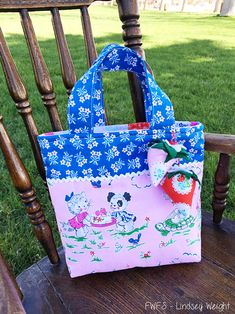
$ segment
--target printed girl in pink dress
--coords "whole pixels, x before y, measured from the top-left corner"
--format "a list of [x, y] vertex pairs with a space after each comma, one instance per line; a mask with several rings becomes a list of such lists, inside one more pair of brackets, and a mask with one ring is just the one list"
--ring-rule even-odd
[[75, 230], [77, 238], [78, 237], [85, 237], [87, 234], [89, 230], [88, 228], [91, 224], [91, 219], [88, 213], [88, 210], [90, 206], [90, 203], [86, 196], [85, 192], [81, 192], [80, 194], [74, 194], [73, 191], [69, 197], [67, 194], [65, 199], [67, 202], [68, 207], [70, 212], [74, 215], [75, 215], [73, 218], [69, 219], [69, 225]]

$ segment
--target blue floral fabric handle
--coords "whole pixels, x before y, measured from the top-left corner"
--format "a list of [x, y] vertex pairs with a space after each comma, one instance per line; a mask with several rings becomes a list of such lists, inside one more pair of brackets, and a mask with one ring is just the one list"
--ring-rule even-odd
[[173, 107], [168, 97], [160, 88], [156, 83], [154, 79], [147, 69], [144, 61], [134, 50], [124, 47], [118, 45], [112, 44], [103, 49], [103, 50], [92, 66], [75, 85], [70, 96], [68, 107], [68, 122], [70, 131], [76, 133], [84, 131], [92, 132], [93, 127], [105, 125], [105, 116], [102, 85], [102, 71], [127, 71], [136, 73], [142, 87], [144, 96], [144, 102], [147, 122], [150, 122], [150, 128], [155, 129], [173, 125], [175, 121]]

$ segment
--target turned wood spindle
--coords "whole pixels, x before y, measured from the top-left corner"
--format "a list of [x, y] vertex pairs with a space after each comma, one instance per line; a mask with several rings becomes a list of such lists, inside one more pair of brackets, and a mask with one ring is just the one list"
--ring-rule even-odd
[[227, 202], [227, 198], [229, 190], [230, 174], [230, 155], [222, 153], [220, 155], [218, 164], [217, 169], [215, 175], [214, 191], [213, 194], [214, 195], [212, 204], [213, 210], [213, 219], [214, 223], [219, 224], [221, 223], [223, 213], [226, 207]]
[[2, 117], [0, 117], [0, 147], [2, 151], [5, 158], [6, 164], [14, 186], [19, 193], [20, 197], [25, 206], [29, 219], [33, 226], [33, 230], [37, 238], [42, 245], [46, 252], [51, 262], [51, 263], [55, 264], [59, 262], [59, 258], [50, 226], [46, 220], [40, 203], [37, 198], [34, 190], [32, 186], [30, 178], [27, 171], [18, 154], [12, 142], [7, 133], [2, 121]]
[[[125, 43], [125, 46], [135, 50], [139, 55], [145, 58], [144, 51], [141, 47], [142, 45], [142, 36], [140, 28], [139, 19], [139, 15], [138, 4], [137, 0], [132, 0], [128, 1], [122, 0], [117, 0], [119, 12], [119, 17], [123, 24], [122, 26], [123, 30], [123, 39]], [[139, 82], [135, 74], [129, 72], [128, 75], [132, 99], [136, 121], [139, 122], [146, 121], [143, 93]]]
[[9, 313], [25, 314], [25, 312], [22, 305], [21, 300], [23, 298], [22, 294], [12, 273], [7, 263], [4, 258], [0, 251], [0, 313]]
[[16, 105], [16, 107], [23, 120], [27, 130], [28, 136], [30, 140], [36, 163], [38, 170], [40, 175], [44, 181], [46, 180], [45, 176], [45, 172], [41, 155], [39, 146], [37, 140], [38, 132], [32, 113], [32, 109], [29, 103], [28, 98], [28, 94], [26, 89], [18, 72], [15, 64], [2, 32], [0, 28], [0, 58], [5, 76], [8, 89], [11, 96]]
[[67, 91], [67, 94], [70, 95], [72, 89], [77, 80], [73, 63], [68, 46], [67, 41], [65, 37], [63, 28], [59, 11], [56, 7], [51, 10], [53, 27], [55, 35], [57, 46], [60, 61], [62, 77], [63, 79], [64, 85]]
[[92, 67], [91, 66], [96, 58], [97, 58], [97, 53], [96, 49], [93, 35], [92, 30], [90, 18], [88, 10], [89, 9], [85, 6], [80, 9], [81, 11], [81, 18], [83, 31], [86, 50], [88, 67]]
[[41, 52], [34, 30], [32, 22], [27, 9], [21, 9], [20, 12], [21, 18], [21, 22], [29, 50], [34, 72], [35, 80], [45, 106], [46, 106], [49, 116], [53, 130], [54, 131], [61, 131], [62, 127], [59, 116], [57, 108], [55, 95], [52, 82], [50, 78], [49, 73]]

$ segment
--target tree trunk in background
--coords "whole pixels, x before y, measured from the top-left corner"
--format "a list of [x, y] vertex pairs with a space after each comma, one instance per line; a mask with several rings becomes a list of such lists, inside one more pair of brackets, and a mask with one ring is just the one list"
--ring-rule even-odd
[[144, 3], [144, 10], [146, 10], [147, 6], [148, 0], [145, 0]]
[[221, 8], [220, 16], [226, 16], [235, 15], [235, 0], [224, 0], [223, 4]]
[[181, 12], [184, 12], [185, 7], [187, 0], [183, 0], [182, 9], [181, 7]]
[[165, 0], [161, 0], [160, 7], [159, 6], [160, 11], [164, 11]]
[[224, 0], [216, 0], [215, 3], [215, 7], [213, 12], [215, 13], [219, 13], [221, 10], [222, 5], [223, 1]]

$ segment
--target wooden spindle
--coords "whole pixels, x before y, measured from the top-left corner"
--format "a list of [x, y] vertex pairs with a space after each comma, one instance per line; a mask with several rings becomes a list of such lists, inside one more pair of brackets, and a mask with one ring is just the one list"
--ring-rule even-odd
[[213, 219], [214, 223], [218, 224], [221, 223], [223, 213], [226, 207], [227, 202], [227, 198], [229, 190], [230, 174], [230, 155], [222, 153], [220, 155], [218, 164], [217, 169], [215, 175], [214, 191], [214, 195], [212, 204], [213, 210]]
[[56, 7], [51, 10], [52, 16], [52, 20], [57, 46], [58, 51], [60, 60], [62, 77], [63, 79], [64, 85], [67, 91], [67, 93], [69, 96], [73, 87], [76, 82], [76, 76], [74, 67], [65, 36], [61, 20], [59, 11]]
[[50, 78], [49, 73], [41, 52], [34, 30], [33, 25], [31, 20], [27, 9], [21, 9], [20, 12], [21, 18], [21, 22], [23, 29], [27, 42], [33, 67], [35, 79], [38, 89], [42, 97], [43, 102], [47, 109], [53, 130], [54, 131], [61, 131], [62, 127], [59, 116], [56, 104], [56, 100], [51, 79]]
[[[89, 9], [85, 6], [80, 9], [81, 11], [81, 18], [85, 45], [87, 57], [87, 61], [88, 67], [92, 67], [91, 66], [97, 57], [97, 53], [95, 45], [94, 37], [93, 36], [90, 18], [88, 10]], [[107, 124], [109, 124], [109, 122], [107, 114], [107, 109], [105, 108], [106, 125]]]
[[23, 297], [21, 292], [14, 277], [11, 272], [7, 263], [1, 253], [0, 254], [0, 313], [12, 313], [25, 314], [25, 312], [21, 302], [22, 297]]
[[26, 211], [31, 222], [32, 223], [34, 232], [37, 238], [42, 245], [46, 252], [52, 264], [58, 263], [59, 259], [52, 233], [50, 226], [46, 220], [42, 209], [40, 203], [36, 197], [36, 195], [31, 183], [31, 181], [27, 171], [24, 166], [12, 142], [7, 133], [2, 121], [2, 117], [0, 117], [0, 147], [2, 151], [5, 158], [6, 164], [12, 180], [13, 184], [18, 192], [24, 205], [25, 205]]
[[1, 29], [0, 30], [0, 58], [4, 72], [9, 92], [12, 98], [16, 105], [18, 111], [24, 121], [31, 144], [34, 156], [38, 170], [40, 175], [44, 181], [46, 180], [44, 168], [39, 146], [37, 140], [38, 132], [32, 113], [32, 109], [29, 103], [28, 98], [28, 94], [26, 89], [17, 70], [16, 66], [6, 42]]
[[142, 43], [142, 37], [139, 20], [139, 15], [138, 4], [137, 0], [132, 0], [128, 1], [122, 0], [117, 0], [119, 12], [119, 17], [123, 24], [122, 26], [123, 30], [123, 39], [125, 43], [126, 46], [135, 50], [138, 54], [144, 58], [144, 52], [142, 48], [141, 49]]
[[90, 18], [88, 10], [89, 9], [85, 6], [81, 8], [81, 18], [83, 31], [85, 44], [87, 56], [87, 60], [88, 66], [89, 68], [97, 57], [97, 53], [96, 49], [93, 35], [92, 30]]
[[[142, 44], [142, 38], [139, 21], [138, 23], [139, 18], [138, 1], [136, 0], [124, 1], [126, 0], [117, 0], [118, 7], [119, 11], [119, 17], [123, 24], [122, 26], [123, 30], [123, 39], [125, 43], [125, 46], [135, 50], [139, 55], [145, 58], [143, 49], [141, 48]], [[146, 121], [143, 94], [140, 84], [135, 74], [131, 73], [128, 73], [128, 76], [135, 115], [136, 121], [139, 122]]]

